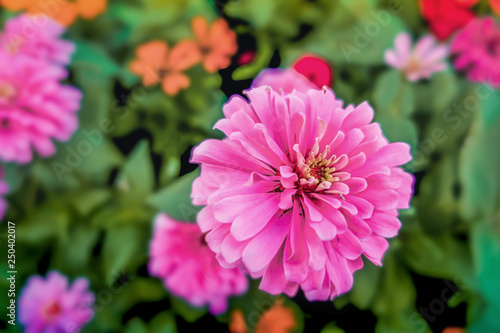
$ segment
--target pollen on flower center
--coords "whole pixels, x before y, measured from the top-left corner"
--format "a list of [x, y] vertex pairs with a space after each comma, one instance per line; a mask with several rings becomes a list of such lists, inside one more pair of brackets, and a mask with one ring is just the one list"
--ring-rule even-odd
[[347, 156], [343, 155], [339, 157], [335, 155], [330, 155], [329, 147], [326, 147], [322, 153], [318, 153], [317, 147], [315, 148], [305, 158], [299, 153], [297, 153], [297, 160], [293, 167], [293, 170], [297, 177], [297, 181], [296, 188], [302, 192], [317, 192], [330, 189], [333, 183], [346, 179], [349, 177], [346, 173], [338, 172], [341, 169], [347, 164]]
[[314, 178], [315, 184], [326, 181], [333, 182], [334, 178], [331, 174], [336, 170], [332, 165], [332, 159], [336, 156], [331, 156], [333, 157], [327, 160], [325, 159], [320, 159], [320, 157], [308, 162], [309, 169], [305, 175], [304, 179], [305, 178], [308, 180]]
[[42, 309], [42, 313], [45, 318], [50, 321], [51, 320], [52, 320], [62, 312], [62, 308], [60, 306], [57, 301], [52, 301], [46, 306]]
[[419, 61], [413, 58], [411, 58], [408, 62], [405, 68], [405, 72], [407, 73], [411, 73], [419, 71], [421, 67], [421, 65]]

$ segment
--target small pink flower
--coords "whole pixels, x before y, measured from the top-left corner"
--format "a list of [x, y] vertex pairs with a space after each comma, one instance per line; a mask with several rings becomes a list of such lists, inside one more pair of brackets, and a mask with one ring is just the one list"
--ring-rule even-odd
[[195, 180], [191, 196], [194, 204], [205, 206], [198, 215], [198, 223], [210, 248], [215, 252], [220, 264], [225, 267], [244, 267], [254, 278], [263, 277], [259, 288], [272, 294], [285, 293], [293, 297], [300, 286], [309, 300], [325, 300], [347, 292], [353, 285], [353, 272], [363, 267], [362, 254], [379, 266], [388, 247], [387, 238], [396, 236], [401, 225], [397, 210], [408, 208], [412, 192], [413, 177], [398, 167], [411, 160], [410, 147], [404, 143], [389, 143], [383, 134], [379, 123], [372, 123], [374, 111], [366, 102], [358, 106], [349, 105], [345, 107], [329, 88], [310, 89], [303, 93], [296, 90], [289, 94], [277, 93], [267, 85], [246, 91], [249, 101], [239, 96], [233, 96], [223, 108], [225, 117], [214, 126], [228, 136], [222, 140], [208, 139], [194, 149], [191, 162], [201, 164], [201, 176]]
[[330, 65], [324, 60], [316, 56], [312, 55], [305, 55], [298, 59], [292, 66], [297, 72], [303, 75], [313, 83], [320, 89], [324, 86], [332, 87], [332, 69]]
[[150, 255], [149, 270], [150, 274], [163, 279], [166, 287], [173, 295], [183, 298], [194, 306], [201, 307], [208, 304], [211, 314], [221, 314], [227, 310], [227, 301], [230, 296], [244, 293], [248, 287], [248, 282], [243, 272], [238, 269], [227, 269], [220, 266], [217, 261], [214, 254], [205, 243], [204, 237], [198, 225], [175, 221], [165, 214], [159, 214], [156, 218], [153, 238], [150, 245]]
[[412, 49], [412, 39], [408, 33], [402, 32], [395, 37], [395, 50], [387, 50], [385, 54], [385, 59], [386, 63], [402, 72], [408, 80], [414, 82], [423, 79], [429, 78], [435, 73], [445, 70], [447, 67], [445, 60], [449, 54], [448, 46], [440, 45], [436, 45], [437, 42], [433, 36], [427, 35], [420, 39]]
[[457, 55], [454, 63], [455, 69], [465, 71], [469, 80], [473, 82], [487, 83], [496, 88], [500, 87], [500, 26], [495, 24], [493, 17], [487, 17], [473, 20], [468, 26], [458, 33], [452, 43], [452, 52]]
[[13, 54], [23, 54], [32, 58], [52, 63], [58, 65], [65, 65], [69, 64], [71, 56], [76, 49], [73, 43], [61, 39], [61, 35], [65, 32], [65, 28], [59, 23], [44, 15], [32, 15], [22, 14], [18, 16], [10, 19], [6, 23], [5, 30], [0, 35], [0, 46], [3, 50]]
[[54, 332], [68, 333], [79, 332], [81, 328], [91, 320], [94, 314], [92, 307], [94, 300], [94, 294], [88, 290], [89, 284], [87, 278], [80, 278], [74, 281], [70, 287], [68, 284], [68, 279], [56, 271], [52, 271], [47, 275], [46, 279], [40, 276], [34, 276], [29, 279], [21, 292], [19, 300], [19, 321], [25, 328], [24, 332], [29, 333], [43, 333]]
[[8, 185], [4, 180], [4, 172], [2, 167], [0, 164], [0, 221], [2, 220], [6, 212], [7, 208], [7, 201], [2, 197], [7, 194], [9, 190], [9, 186]]
[[265, 86], [270, 86], [275, 92], [282, 92], [286, 94], [291, 93], [293, 90], [304, 93], [311, 89], [318, 89], [315, 85], [304, 76], [292, 68], [283, 69], [281, 68], [269, 68], [261, 71], [251, 84], [253, 88]]
[[68, 141], [78, 126], [78, 120], [76, 114], [80, 107], [81, 93], [77, 88], [60, 84], [59, 81], [67, 76], [67, 70], [20, 54], [13, 56], [0, 50], [0, 141], [2, 145], [0, 152], [0, 159], [7, 162], [28, 163], [33, 159], [32, 150], [36, 151], [45, 158], [55, 153], [55, 147], [51, 140]]

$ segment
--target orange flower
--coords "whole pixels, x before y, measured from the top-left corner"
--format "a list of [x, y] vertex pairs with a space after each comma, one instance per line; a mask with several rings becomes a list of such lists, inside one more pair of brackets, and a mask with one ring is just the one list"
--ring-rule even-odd
[[150, 86], [161, 82], [163, 90], [170, 95], [175, 95], [182, 89], [187, 88], [190, 84], [189, 78], [182, 72], [200, 61], [200, 55], [196, 45], [193, 41], [185, 40], [178, 43], [170, 51], [166, 42], [160, 41], [153, 41], [142, 45], [136, 50], [137, 59], [130, 64], [130, 70], [134, 73], [142, 77], [142, 81], [145, 86]]
[[73, 1], [65, 0], [61, 0], [50, 2], [42, 2], [38, 0], [0, 0], [1, 5], [6, 8], [15, 11], [24, 9], [31, 14], [44, 14], [58, 21], [65, 26], [71, 25], [79, 15], [87, 19], [91, 19], [95, 17], [106, 10], [107, 4], [107, 0], [77, 0]]
[[[259, 320], [255, 329], [255, 333], [287, 333], [292, 331], [298, 325], [291, 309], [283, 306], [282, 300], [278, 300], [275, 305], [263, 314]], [[247, 330], [243, 315], [240, 310], [237, 310], [232, 313], [229, 329], [230, 333], [246, 333]]]
[[246, 333], [248, 332], [243, 314], [241, 310], [236, 310], [232, 312], [229, 327], [229, 332], [232, 333]]
[[192, 28], [197, 40], [202, 58], [203, 65], [206, 71], [213, 73], [220, 69], [228, 67], [231, 62], [231, 58], [237, 51], [236, 35], [229, 27], [226, 21], [222, 19], [215, 20], [209, 28], [208, 23], [204, 17], [195, 17], [192, 22]]
[[463, 328], [457, 327], [448, 327], [444, 329], [442, 333], [465, 333], [465, 330]]

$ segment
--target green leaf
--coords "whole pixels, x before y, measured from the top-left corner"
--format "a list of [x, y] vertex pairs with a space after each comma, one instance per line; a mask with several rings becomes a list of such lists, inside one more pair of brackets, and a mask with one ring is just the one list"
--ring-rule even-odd
[[364, 260], [364, 265], [363, 269], [358, 271], [354, 273], [354, 282], [353, 287], [349, 294], [351, 302], [357, 307], [361, 309], [368, 309], [374, 301], [376, 296], [379, 289], [378, 286], [380, 282], [380, 278], [382, 273], [382, 269], [376, 266], [367, 260]]
[[396, 117], [402, 117], [410, 115], [414, 110], [415, 101], [413, 88], [397, 70], [391, 69], [380, 75], [375, 84], [375, 89], [373, 95], [374, 102], [376, 107], [375, 110], [377, 116], [382, 115]]
[[182, 299], [177, 297], [171, 297], [170, 299], [172, 307], [176, 314], [178, 314], [184, 318], [188, 323], [193, 323], [207, 313], [207, 308], [202, 308], [194, 307], [189, 304]]
[[459, 174], [463, 188], [463, 193], [460, 203], [461, 212], [466, 219], [470, 220], [487, 219], [499, 212], [500, 202], [500, 151], [497, 146], [500, 141], [500, 114], [498, 111], [498, 106], [500, 102], [500, 92], [497, 92], [489, 98], [483, 101], [481, 115], [477, 118], [475, 126], [472, 127], [471, 132], [466, 140], [461, 152]]
[[176, 333], [177, 329], [174, 317], [170, 312], [162, 312], [154, 318], [153, 319], [150, 324], [151, 329], [150, 330], [151, 333]]
[[458, 205], [458, 199], [455, 194], [455, 186], [458, 180], [457, 169], [457, 162], [456, 157], [450, 155], [446, 155], [438, 162], [433, 164], [433, 166], [425, 175], [420, 185], [419, 191], [419, 195], [413, 203], [418, 209], [418, 214], [422, 225], [427, 232], [441, 232], [446, 231], [457, 217]]
[[98, 240], [99, 236], [99, 230], [90, 228], [87, 224], [82, 224], [70, 230], [67, 237], [58, 241], [58, 249], [56, 257], [57, 267], [66, 267], [66, 273], [80, 274], [83, 268], [87, 267], [87, 265], [92, 256], [92, 251]]
[[136, 199], [141, 199], [149, 196], [153, 189], [154, 185], [154, 181], [153, 166], [151, 160], [147, 141], [141, 141], [133, 150], [117, 178], [116, 185], [125, 192], [130, 194], [130, 196]]
[[113, 59], [107, 54], [106, 50], [99, 45], [89, 43], [85, 41], [74, 41], [76, 47], [76, 51], [72, 58], [72, 66], [74, 69], [94, 72], [111, 76], [117, 73], [120, 69]]
[[129, 321], [126, 328], [125, 333], [148, 333], [148, 329], [146, 325], [141, 319], [137, 318], [133, 318], [133, 319]]
[[56, 237], [64, 238], [67, 237], [67, 232], [70, 221], [70, 215], [66, 205], [58, 200], [53, 200], [40, 206], [34, 211], [24, 220], [19, 222], [16, 226], [16, 237], [19, 242], [23, 242], [37, 244], [47, 241]]
[[149, 233], [145, 234], [144, 230], [132, 225], [126, 225], [119, 228], [115, 228], [107, 232], [103, 247], [103, 252], [102, 269], [105, 273], [106, 280], [110, 280], [117, 272], [130, 270], [133, 263], [138, 264], [147, 258]]
[[74, 192], [69, 195], [68, 200], [78, 211], [80, 214], [85, 215], [89, 214], [91, 211], [100, 205], [104, 204], [111, 196], [111, 192], [107, 189], [92, 189], [84, 191]]
[[197, 214], [201, 208], [193, 206], [191, 203], [191, 190], [194, 179], [198, 177], [200, 173], [199, 169], [183, 176], [168, 186], [153, 195], [148, 199], [148, 203], [159, 210], [166, 213], [171, 217], [178, 220], [185, 221], [196, 222], [196, 218]]
[[492, 308], [491, 310], [497, 312], [497, 319], [500, 314], [500, 284], [497, 282], [500, 275], [500, 220], [497, 219], [491, 228], [487, 223], [483, 223], [476, 225], [472, 233], [472, 247], [473, 251], [475, 268], [480, 288], [484, 297]]
[[332, 323], [327, 324], [321, 331], [320, 333], [344, 333], [346, 332], [342, 329], [336, 326], [335, 322], [330, 322]]

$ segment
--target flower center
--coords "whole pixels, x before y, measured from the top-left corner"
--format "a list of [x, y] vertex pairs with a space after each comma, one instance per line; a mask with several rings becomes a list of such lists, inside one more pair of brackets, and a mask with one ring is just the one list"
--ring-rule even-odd
[[405, 72], [408, 73], [413, 73], [420, 70], [421, 66], [420, 62], [417, 60], [413, 58], [411, 58], [407, 64], [405, 68]]
[[329, 159], [322, 159], [320, 155], [314, 159], [307, 161], [306, 162], [307, 167], [303, 169], [303, 173], [306, 173], [302, 176], [307, 180], [314, 178], [315, 186], [319, 183], [327, 181], [331, 182], [335, 181], [332, 175], [335, 169], [332, 165], [332, 161], [335, 157], [334, 155]]
[[3, 101], [8, 101], [12, 99], [13, 98], [15, 94], [15, 90], [13, 86], [12, 85], [8, 83], [0, 82], [0, 101], [5, 100]]
[[51, 321], [60, 314], [62, 313], [62, 309], [58, 303], [57, 301], [52, 301], [43, 308], [42, 311], [43, 316], [49, 321]]
[[306, 160], [301, 154], [297, 154], [297, 161], [292, 168], [297, 177], [296, 187], [299, 191], [299, 194], [305, 192], [318, 192], [330, 189], [333, 183], [346, 179], [346, 172], [338, 172], [347, 164], [347, 156], [343, 155], [339, 157], [332, 155], [328, 158], [329, 154], [329, 147], [327, 147], [321, 154], [316, 151], [312, 151], [308, 154]]

